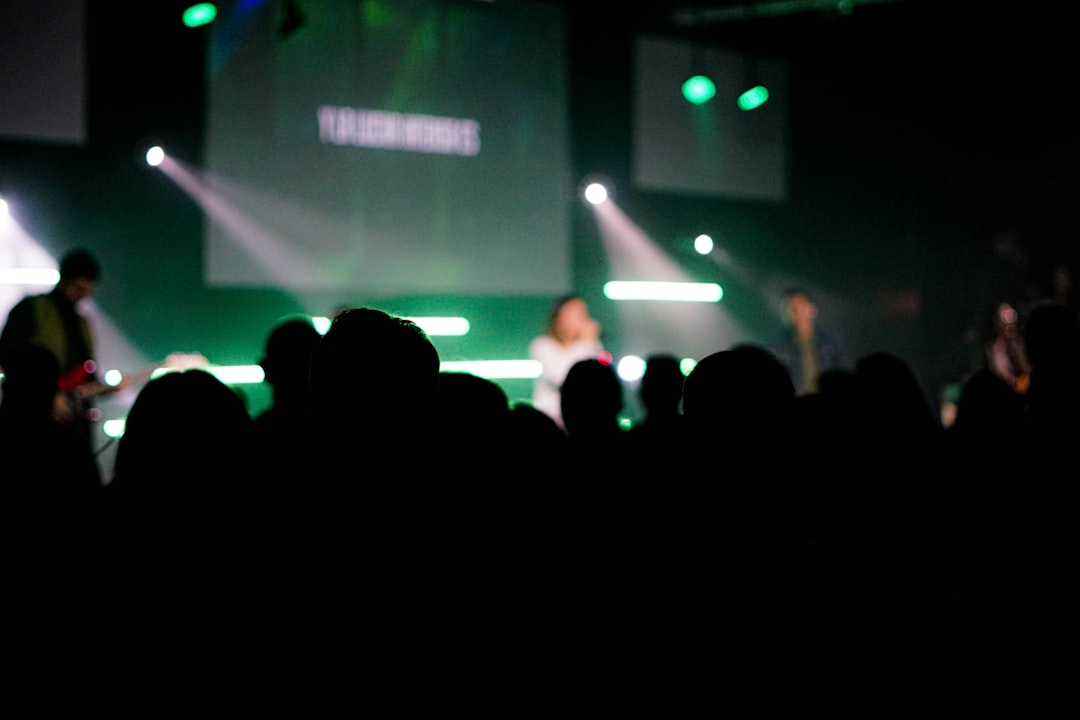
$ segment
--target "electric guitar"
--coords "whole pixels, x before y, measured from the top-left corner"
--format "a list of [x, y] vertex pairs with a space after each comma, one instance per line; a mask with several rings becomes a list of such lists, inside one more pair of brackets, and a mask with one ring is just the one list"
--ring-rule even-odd
[[116, 384], [106, 383], [95, 378], [97, 366], [94, 360], [88, 360], [61, 376], [53, 411], [54, 419], [67, 425], [80, 420], [93, 421], [100, 419], [100, 410], [88, 406], [89, 401], [96, 397], [109, 395], [148, 381], [160, 370], [171, 370], [176, 371], [194, 368], [207, 368], [211, 363], [200, 353], [185, 353], [173, 352], [162, 361], [151, 364], [131, 373], [123, 373]]

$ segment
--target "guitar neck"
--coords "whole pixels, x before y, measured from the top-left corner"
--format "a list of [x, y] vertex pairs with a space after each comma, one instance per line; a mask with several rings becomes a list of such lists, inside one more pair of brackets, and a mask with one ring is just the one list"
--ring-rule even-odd
[[178, 370], [209, 366], [209, 362], [201, 353], [172, 353], [163, 361], [150, 364], [134, 372], [123, 374], [121, 382], [115, 385], [106, 384], [94, 378], [96, 364], [92, 361], [87, 361], [62, 376], [57, 388], [79, 400], [87, 400], [94, 397], [113, 393], [136, 384], [145, 382], [152, 378], [155, 371], [164, 368]]

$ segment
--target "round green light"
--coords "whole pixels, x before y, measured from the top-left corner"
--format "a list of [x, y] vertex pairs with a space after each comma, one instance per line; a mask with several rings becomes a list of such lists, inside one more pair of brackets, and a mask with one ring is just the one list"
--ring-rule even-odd
[[198, 3], [187, 8], [184, 12], [182, 17], [184, 25], [188, 27], [196, 27], [208, 24], [216, 18], [217, 10], [216, 6], [212, 3]]
[[745, 111], [753, 110], [766, 102], [769, 97], [769, 92], [765, 87], [759, 85], [745, 91], [738, 99], [737, 103], [739, 108]]
[[686, 80], [682, 86], [682, 92], [685, 99], [690, 102], [697, 105], [703, 104], [713, 98], [716, 93], [716, 88], [714, 83], [708, 77], [701, 75], [694, 75]]

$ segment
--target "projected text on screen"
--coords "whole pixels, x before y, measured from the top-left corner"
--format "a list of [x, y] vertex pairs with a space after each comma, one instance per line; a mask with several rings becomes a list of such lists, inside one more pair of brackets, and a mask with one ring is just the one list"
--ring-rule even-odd
[[215, 287], [262, 287], [371, 295], [529, 295], [561, 293], [569, 289], [571, 188], [563, 10], [545, 3], [463, 3], [432, 0], [381, 5], [376, 17], [369, 4], [337, 0], [304, 5], [304, 23], [284, 36], [279, 28], [283, 0], [223, 5], [211, 37], [205, 162], [211, 190], [224, 210], [207, 219], [204, 280]]

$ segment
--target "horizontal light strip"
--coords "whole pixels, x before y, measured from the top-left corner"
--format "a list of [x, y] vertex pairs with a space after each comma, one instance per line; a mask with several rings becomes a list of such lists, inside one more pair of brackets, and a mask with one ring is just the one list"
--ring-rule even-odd
[[[466, 318], [453, 316], [441, 317], [417, 317], [409, 316], [405, 318], [415, 323], [430, 336], [462, 336], [467, 334], [471, 327], [469, 322]], [[325, 334], [331, 325], [332, 319], [320, 316], [313, 318], [313, 324], [321, 334]]]
[[[482, 377], [496, 379], [504, 378], [508, 379], [519, 378], [532, 379], [540, 376], [542, 367], [539, 361], [531, 360], [488, 360], [484, 361], [443, 361], [440, 370], [454, 372], [466, 372]], [[233, 366], [210, 366], [202, 368], [218, 377], [223, 382], [231, 385], [260, 383], [264, 381], [264, 372], [260, 365], [237, 365]], [[176, 372], [179, 368], [157, 368], [151, 375], [155, 378], [169, 372]]]
[[238, 384], [254, 384], [264, 382], [264, 372], [261, 366], [257, 365], [237, 365], [235, 366], [219, 366], [206, 368], [210, 373], [214, 375], [225, 384], [233, 385]]
[[[264, 371], [260, 365], [235, 365], [233, 366], [209, 366], [200, 368], [214, 375], [225, 384], [233, 385], [240, 384], [256, 384], [264, 381]], [[151, 378], [157, 378], [164, 374], [190, 368], [178, 368], [162, 367], [153, 371]]]
[[462, 317], [408, 317], [429, 335], [434, 336], [462, 336], [467, 334], [471, 328], [468, 320]]
[[[465, 372], [489, 379], [513, 379], [517, 378], [532, 379], [540, 376], [542, 367], [538, 361], [530, 360], [492, 360], [488, 361], [449, 361], [441, 363], [441, 371], [456, 372]], [[215, 375], [225, 383], [230, 385], [260, 383], [265, 379], [262, 368], [256, 365], [240, 365], [238, 366], [221, 366], [201, 368]], [[106, 420], [103, 425], [104, 433], [110, 437], [117, 438], [124, 434], [126, 418]], [[186, 368], [158, 368], [151, 376], [155, 378], [167, 373], [180, 371]]]
[[532, 379], [539, 377], [542, 371], [542, 366], [540, 362], [535, 360], [489, 360], [487, 361], [445, 361], [441, 363], [441, 371], [452, 372], [463, 372], [490, 379], [511, 379], [515, 378]]
[[720, 285], [714, 283], [609, 281], [604, 286], [604, 295], [611, 300], [650, 300], [692, 302], [718, 302], [722, 297], [723, 291]]
[[42, 268], [0, 268], [0, 284], [31, 285], [55, 285], [59, 280], [59, 270]]

